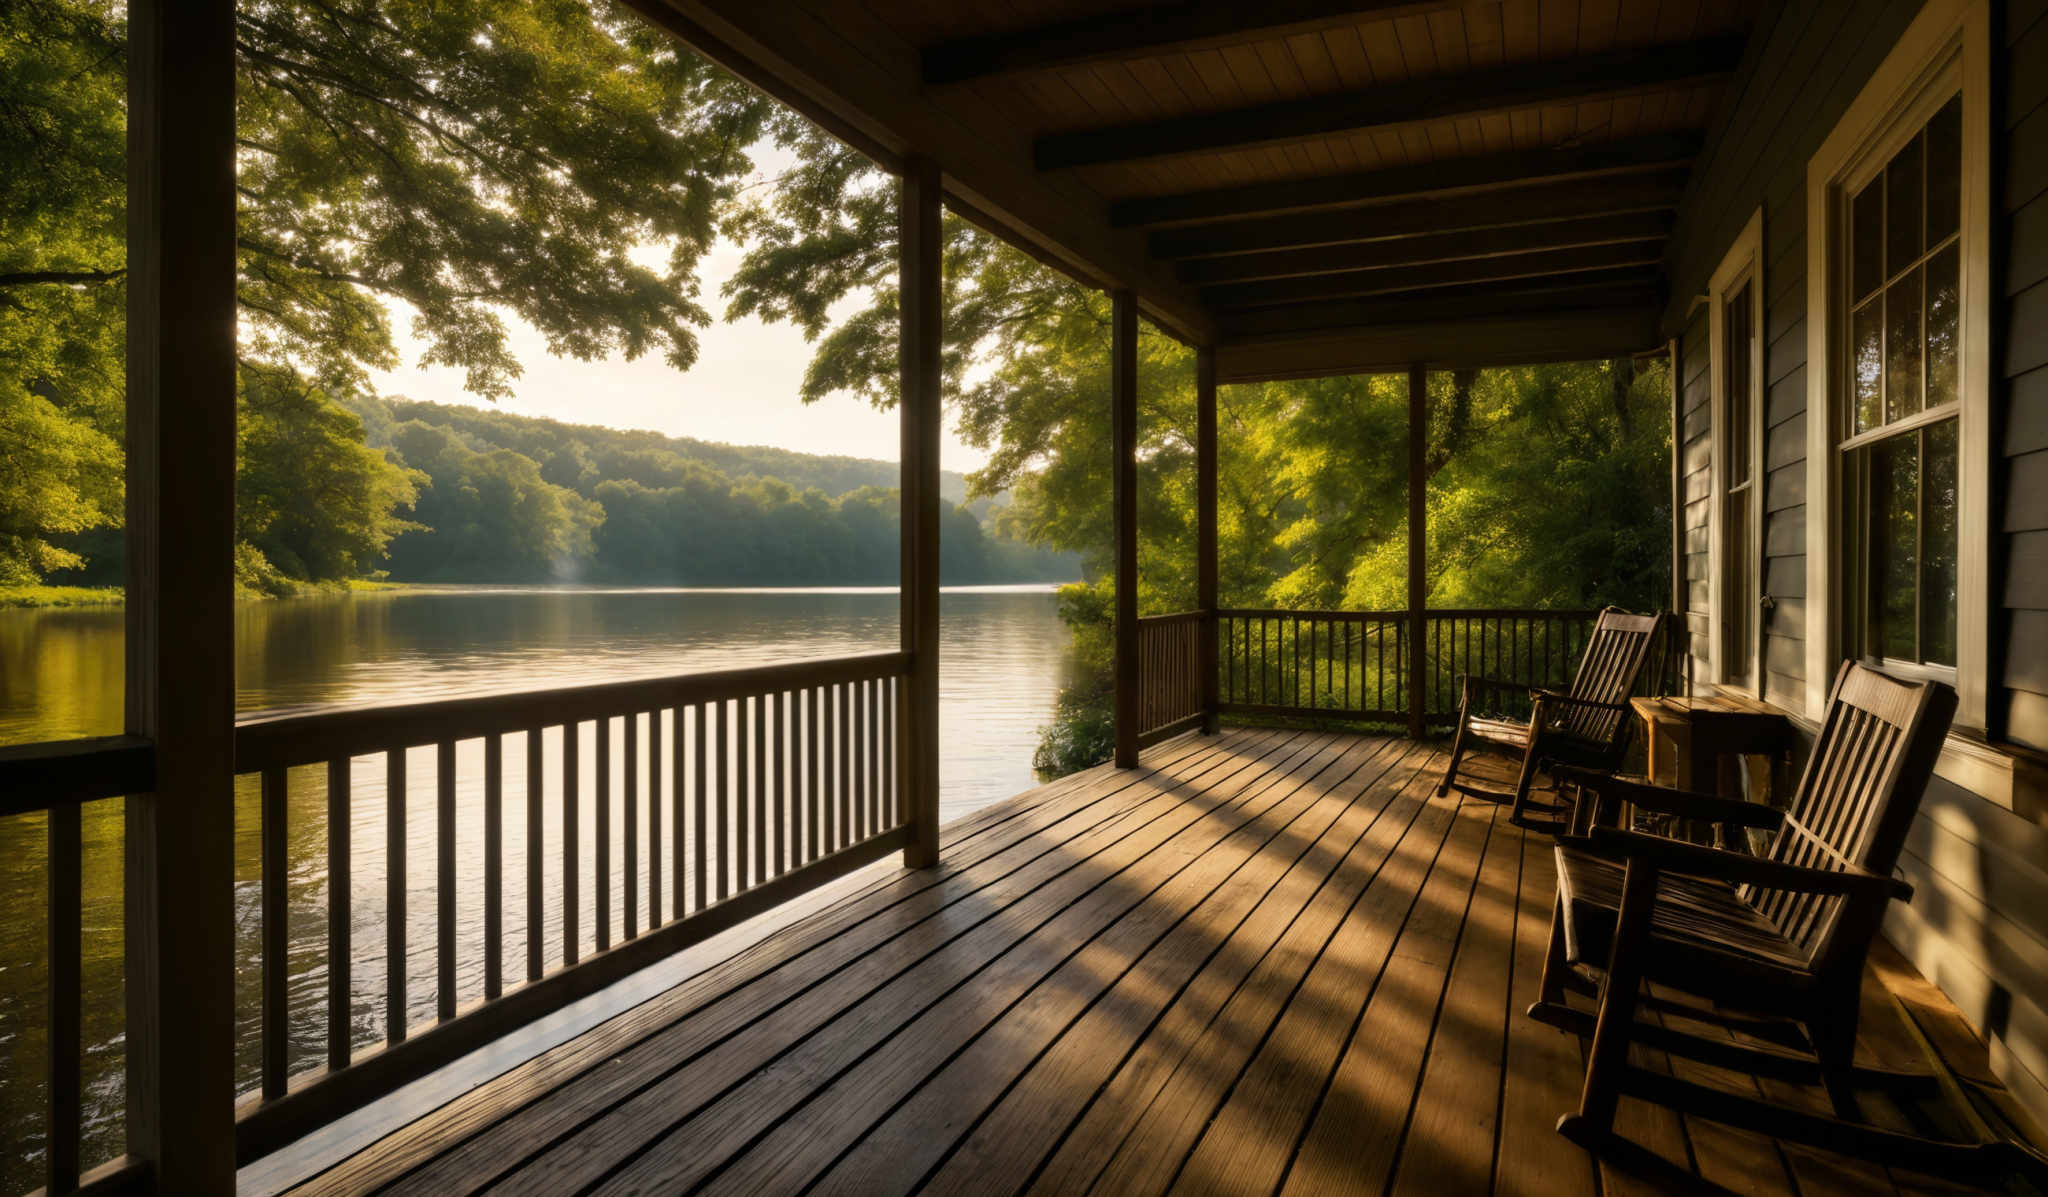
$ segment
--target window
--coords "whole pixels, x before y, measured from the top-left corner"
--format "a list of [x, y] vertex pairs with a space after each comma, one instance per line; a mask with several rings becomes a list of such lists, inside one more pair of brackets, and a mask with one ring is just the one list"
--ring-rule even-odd
[[1715, 680], [1762, 692], [1762, 475], [1763, 443], [1761, 309], [1762, 210], [1757, 211], [1737, 237], [1709, 284], [1713, 408], [1710, 420], [1713, 497], [1709, 531], [1711, 560], [1710, 668]]
[[1902, 676], [1950, 679], [1959, 691], [1959, 725], [1984, 726], [1988, 629], [1989, 453], [1989, 18], [1986, 0], [1929, 0], [1808, 165], [1809, 230], [1808, 324], [1807, 710], [1817, 715], [1838, 661], [1853, 656]]
[[1849, 264], [1850, 394], [1838, 448], [1843, 457], [1845, 625], [1849, 650], [1877, 664], [1952, 667], [1956, 664], [1958, 411], [1961, 99], [1951, 99], [1851, 197], [1844, 230]]

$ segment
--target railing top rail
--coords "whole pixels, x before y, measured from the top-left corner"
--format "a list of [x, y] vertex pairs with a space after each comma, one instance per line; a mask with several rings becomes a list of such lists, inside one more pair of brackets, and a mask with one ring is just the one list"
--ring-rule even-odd
[[155, 785], [155, 755], [153, 742], [142, 736], [120, 735], [14, 745], [0, 747], [0, 817], [31, 813], [71, 803], [149, 792]]
[[[1351, 611], [1307, 609], [1261, 608], [1218, 608], [1217, 615], [1228, 618], [1290, 618], [1332, 620], [1405, 620], [1409, 614], [1406, 610], [1376, 611]], [[1422, 615], [1428, 619], [1451, 618], [1511, 618], [1526, 619], [1549, 618], [1591, 618], [1600, 614], [1597, 609], [1481, 608], [1425, 608]]]
[[1198, 610], [1187, 610], [1165, 614], [1140, 616], [1138, 622], [1140, 626], [1184, 622], [1198, 621], [1205, 617], [1205, 612]]
[[1345, 611], [1302, 609], [1262, 608], [1218, 608], [1217, 615], [1226, 618], [1290, 618], [1332, 620], [1393, 620], [1406, 618], [1406, 611]]
[[822, 660], [422, 702], [411, 704], [340, 707], [299, 713], [254, 713], [237, 723], [236, 771], [242, 773], [313, 763], [352, 756], [721, 699], [741, 698], [788, 689], [908, 675], [909, 654], [888, 652]]

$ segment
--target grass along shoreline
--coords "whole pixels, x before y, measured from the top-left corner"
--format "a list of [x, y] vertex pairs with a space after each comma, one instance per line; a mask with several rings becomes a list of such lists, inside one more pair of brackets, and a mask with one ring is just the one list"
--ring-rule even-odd
[[[51, 608], [121, 605], [125, 603], [125, 590], [121, 587], [38, 585], [0, 586], [0, 609]], [[371, 592], [407, 589], [410, 584], [366, 579], [319, 583], [295, 583], [292, 591], [278, 594], [237, 586], [236, 597], [238, 601], [266, 601], [276, 598], [291, 598], [346, 592]]]

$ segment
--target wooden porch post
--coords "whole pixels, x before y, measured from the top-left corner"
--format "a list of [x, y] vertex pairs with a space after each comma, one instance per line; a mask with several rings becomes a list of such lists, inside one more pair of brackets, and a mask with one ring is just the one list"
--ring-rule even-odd
[[1408, 560], [1407, 564], [1408, 650], [1408, 717], [1410, 737], [1419, 739], [1424, 735], [1427, 701], [1424, 680], [1424, 652], [1426, 585], [1425, 455], [1427, 435], [1427, 370], [1421, 363], [1411, 364], [1408, 377]]
[[899, 253], [901, 481], [901, 563], [900, 618], [902, 648], [910, 657], [910, 673], [899, 691], [901, 785], [914, 840], [904, 853], [906, 867], [929, 867], [938, 864], [939, 527], [940, 447], [942, 412], [940, 353], [942, 329], [941, 266], [941, 181], [937, 162], [921, 156], [906, 160], [901, 180]]
[[129, 35], [125, 722], [128, 731], [155, 742], [157, 792], [128, 797], [125, 809], [126, 1094], [128, 1154], [151, 1165], [160, 1192], [231, 1192], [235, 1176], [233, 821], [234, 701], [233, 537], [236, 455], [235, 65], [231, 0], [142, 0], [131, 8]]
[[1200, 346], [1196, 350], [1197, 424], [1197, 552], [1198, 556], [1197, 603], [1203, 618], [1198, 626], [1198, 670], [1204, 733], [1215, 734], [1219, 726], [1218, 628], [1217, 461], [1217, 428], [1215, 358], [1213, 346]]
[[1114, 693], [1115, 764], [1121, 768], [1135, 767], [1138, 761], [1138, 704], [1137, 601], [1136, 449], [1137, 317], [1135, 296], [1127, 289], [1112, 291], [1112, 343], [1111, 370], [1113, 517], [1115, 542]]

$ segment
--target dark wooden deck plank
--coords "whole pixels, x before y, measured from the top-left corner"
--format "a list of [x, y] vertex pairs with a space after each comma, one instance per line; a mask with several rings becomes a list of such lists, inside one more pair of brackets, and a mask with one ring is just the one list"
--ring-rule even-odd
[[1333, 880], [1339, 869], [1368, 874], [1386, 859], [1423, 809], [1423, 799], [1431, 780], [1426, 757], [1417, 761], [1411, 752], [1391, 780], [1395, 795], [1373, 818], [1363, 833], [1344, 845], [1335, 862], [1319, 853], [1296, 863], [1165, 1011], [1123, 1055], [1109, 1081], [1089, 1098], [1088, 1107], [1029, 1185], [1032, 1193], [1058, 1193], [1084, 1190], [1092, 1183], [1177, 1071], [1186, 1063], [1203, 1034], [1311, 904], [1350, 884]]
[[1516, 921], [1524, 839], [1507, 820], [1508, 807], [1495, 807], [1496, 821], [1459, 939], [1455, 959], [1395, 1177], [1394, 1193], [1428, 1195], [1450, 1192], [1490, 1192], [1509, 1020], [1519, 1014], [1511, 1006]]
[[[1175, 740], [1148, 750], [1136, 771], [1090, 770], [948, 826], [940, 868], [884, 871], [750, 949], [451, 1102], [315, 1179], [305, 1191], [809, 1191], [817, 1193], [1152, 1193], [1166, 1191], [1617, 1193], [1665, 1189], [1693, 1177], [1743, 1192], [1955, 1192], [1957, 1187], [1627, 1103], [1621, 1125], [1647, 1164], [1618, 1157], [1596, 1167], [1551, 1128], [1578, 1101], [1583, 1041], [1529, 1019], [1549, 931], [1556, 876], [1548, 837], [1512, 826], [1492, 803], [1430, 794], [1441, 755], [1429, 744], [1319, 732], [1267, 730]], [[1941, 995], [1881, 948], [1867, 989], [1861, 1053], [1869, 1062], [1918, 1068], [1918, 1046], [1891, 995], [1899, 991], [1946, 1060], [1966, 1077], [1992, 1084], [1983, 1047]], [[1819, 1110], [1820, 1090], [1648, 1053], [1643, 1062], [1683, 1077]], [[1744, 1039], [1683, 995], [1661, 993], [1645, 1014], [1689, 1032]], [[1882, 1122], [1905, 1120], [1906, 1108], [1880, 1100], [1869, 1111]]]
[[1305, 860], [1325, 874], [1394, 796], [1407, 748], [1395, 742], [1360, 741], [1356, 767], [1248, 859], [1224, 884], [1186, 911], [1169, 933], [1128, 961], [1075, 960], [1069, 968], [1078, 982], [1093, 972], [1113, 982], [1082, 1014], [1040, 1036], [1042, 1011], [1020, 1011], [1001, 1020], [867, 1136], [822, 1179], [818, 1192], [908, 1191], [1004, 1194], [1017, 1192], [1134, 1042], [1295, 866]]
[[[852, 1194], [911, 1190], [945, 1153], [955, 1136], [1046, 1048], [1132, 968], [1164, 947], [1169, 955], [1194, 955], [1203, 945], [1205, 920], [1190, 917], [1213, 903], [1229, 906], [1237, 892], [1254, 891], [1280, 870], [1272, 866], [1310, 845], [1384, 770], [1377, 745], [1359, 739], [1317, 776], [1303, 779], [1295, 793], [1185, 867], [1107, 931], [1067, 958], [1055, 973], [985, 1027], [942, 1067], [922, 1077], [883, 1123], [848, 1137], [864, 1117], [850, 1101], [885, 1098], [868, 1078], [849, 1078], [780, 1133], [797, 1135], [808, 1147], [844, 1140], [850, 1149], [812, 1191]], [[921, 1026], [916, 1055], [929, 1057], [952, 1046], [946, 1037], [924, 1034]], [[845, 1099], [835, 1111], [830, 1098], [840, 1095]]]
[[[1381, 935], [1398, 926], [1422, 890], [1437, 853], [1455, 821], [1456, 801], [1431, 795], [1383, 865], [1376, 858], [1383, 844], [1361, 841], [1362, 852], [1345, 862], [1300, 917], [1293, 922], [1204, 1034], [1132, 1130], [1095, 1183], [1096, 1192], [1131, 1195], [1165, 1191], [1248, 1062], [1286, 1008], [1287, 1002], [1345, 919], [1355, 917]], [[1427, 778], [1411, 784], [1411, 795], [1427, 786]]]
[[1219, 813], [1244, 822], [1268, 782], [1342, 749], [1340, 737], [1321, 736], [1282, 740], [1266, 759], [1244, 762], [1219, 783], [1189, 784], [1162, 796], [1156, 816], [1126, 835], [1110, 832], [1069, 850], [1081, 861], [963, 935], [893, 976], [872, 977], [865, 958], [858, 976], [768, 1015], [530, 1162], [506, 1181], [510, 1192], [560, 1193], [603, 1180], [618, 1187], [670, 1193], [704, 1180], [775, 1129], [777, 1123], [845, 1070], [862, 1063], [905, 1024], [928, 1015], [995, 962], [1005, 961], [976, 992], [981, 997], [1030, 978], [1037, 957], [1031, 950], [1011, 955], [1011, 948], [1036, 942], [1050, 923], [1045, 941], [1114, 919], [1134, 871], [1147, 874], [1175, 856], [1197, 856], [1234, 825]]
[[[1363, 1011], [1352, 1011], [1348, 1039], [1280, 1192], [1291, 1194], [1359, 1194], [1383, 1191], [1395, 1168], [1462, 924], [1497, 807], [1484, 799], [1466, 798], [1390, 951], [1378, 941], [1392, 928], [1366, 928], [1370, 950], [1383, 958], [1382, 970]], [[1225, 1160], [1219, 1158], [1209, 1174], [1219, 1178], [1227, 1174]]]

